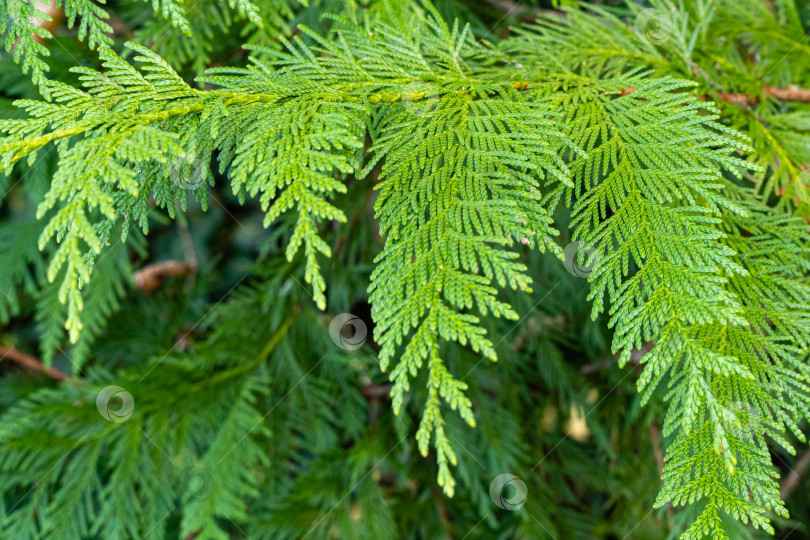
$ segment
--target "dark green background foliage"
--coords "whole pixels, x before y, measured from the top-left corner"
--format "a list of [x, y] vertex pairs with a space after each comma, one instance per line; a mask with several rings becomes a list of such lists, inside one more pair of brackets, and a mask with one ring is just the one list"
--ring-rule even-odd
[[[808, 204], [810, 200], [810, 3], [800, 0], [507, 1], [195, 0], [60, 0], [44, 22], [43, 5], [27, 0], [0, 0], [0, 252], [0, 538], [507, 539], [810, 538], [807, 423], [810, 412]], [[497, 478], [507, 473], [518, 478], [498, 492]]]

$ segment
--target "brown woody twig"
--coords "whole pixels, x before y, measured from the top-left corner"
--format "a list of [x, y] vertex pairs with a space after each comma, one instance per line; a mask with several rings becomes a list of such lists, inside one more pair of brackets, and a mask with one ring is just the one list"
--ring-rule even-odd
[[[580, 372], [584, 375], [590, 375], [597, 372], [610, 369], [610, 368], [619, 358], [621, 354], [615, 354], [617, 355], [584, 365], [580, 368]], [[648, 342], [640, 349], [633, 349], [631, 353], [630, 363], [636, 365], [640, 363], [642, 357], [652, 349], [654, 345], [653, 342]]]
[[[664, 455], [660, 440], [660, 430], [657, 424], [653, 421], [648, 427], [653, 446], [654, 455], [658, 466], [659, 476], [663, 476], [663, 473], [665, 464]], [[666, 505], [666, 513], [669, 520], [669, 528], [671, 531], [674, 527], [674, 508], [671, 502]]]
[[[767, 85], [763, 87], [763, 94], [783, 101], [806, 102], [810, 102], [810, 90], [800, 88], [795, 85], [790, 85], [786, 87], [773, 87]], [[758, 96], [752, 96], [742, 93], [721, 93], [717, 95], [726, 102], [741, 106], [746, 106], [755, 104], [761, 100]]]
[[780, 498], [785, 502], [791, 493], [799, 484], [802, 475], [810, 464], [810, 451], [806, 451], [803, 455], [797, 462], [793, 469], [789, 472], [784, 481], [780, 490]]
[[[46, 13], [50, 18], [50, 20], [41, 20], [34, 16], [30, 19], [30, 22], [39, 26], [52, 34], [61, 23], [64, 18], [64, 13], [57, 5], [56, 0], [50, 0], [46, 2], [38, 2], [36, 6], [36, 10]], [[40, 43], [44, 43], [45, 40], [40, 35], [36, 34], [33, 39]]]
[[196, 263], [186, 263], [170, 260], [149, 265], [134, 273], [133, 277], [136, 286], [141, 292], [149, 293], [159, 287], [164, 278], [180, 276], [196, 269]]
[[31, 370], [40, 372], [55, 380], [62, 381], [71, 380], [70, 376], [60, 371], [50, 368], [45, 367], [41, 361], [18, 350], [12, 347], [8, 347], [0, 346], [0, 360], [9, 359], [26, 368]]

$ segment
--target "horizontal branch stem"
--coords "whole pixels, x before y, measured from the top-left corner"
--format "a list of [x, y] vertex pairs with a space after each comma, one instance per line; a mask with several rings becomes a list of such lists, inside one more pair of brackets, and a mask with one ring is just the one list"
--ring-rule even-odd
[[[55, 140], [78, 135], [90, 129], [91, 125], [81, 124], [74, 127], [58, 130], [41, 136], [26, 140], [24, 146], [15, 155], [12, 162], [30, 152], [32, 148], [38, 148]], [[158, 123], [176, 117], [204, 111], [205, 104], [199, 102], [187, 106], [171, 108], [160, 112], [144, 114], [137, 118], [139, 123], [144, 124]], [[791, 85], [783, 88], [765, 85], [762, 93], [784, 101], [810, 102], [810, 90]], [[225, 106], [244, 105], [269, 102], [279, 99], [279, 94], [242, 94], [215, 89], [211, 94], [230, 95], [224, 101]], [[370, 104], [391, 103], [401, 99], [413, 101], [430, 98], [435, 94], [429, 90], [418, 92], [397, 92], [368, 94], [366, 98]], [[721, 100], [738, 105], [752, 105], [759, 101], [759, 97], [741, 93], [721, 93], [717, 95]], [[533, 85], [544, 81], [513, 81], [505, 84], [517, 91], [529, 90]], [[634, 92], [636, 88], [628, 87], [620, 91], [620, 96], [625, 96]], [[349, 83], [340, 87], [347, 89], [352, 89], [365, 83]], [[346, 101], [359, 101], [361, 97], [347, 96]], [[205, 92], [195, 91], [201, 94]]]
[[55, 380], [62, 381], [69, 380], [71, 377], [63, 372], [50, 368], [45, 367], [41, 361], [18, 350], [12, 347], [8, 347], [0, 346], [0, 361], [7, 359], [11, 360], [28, 369], [42, 373]]

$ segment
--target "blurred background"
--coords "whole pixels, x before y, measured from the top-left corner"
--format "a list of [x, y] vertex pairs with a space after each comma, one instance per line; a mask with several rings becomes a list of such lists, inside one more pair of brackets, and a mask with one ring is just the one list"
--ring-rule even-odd
[[[183, 395], [183, 378], [165, 370], [249, 361], [272, 342], [266, 367], [267, 389], [256, 398], [265, 415], [254, 441], [271, 459], [258, 471], [246, 471], [257, 480], [242, 520], [219, 520], [229, 538], [586, 539], [673, 539], [694, 516], [690, 510], [653, 509], [663, 460], [661, 423], [666, 411], [660, 392], [643, 408], [635, 385], [644, 348], [621, 370], [615, 363], [605, 316], [591, 321], [586, 268], [563, 264], [551, 255], [524, 251], [535, 282], [532, 294], [503, 293], [523, 319], [486, 322], [500, 359], [494, 364], [456, 346], [441, 352], [451, 371], [469, 385], [478, 427], [470, 430], [455, 414], [446, 414], [446, 429], [457, 454], [455, 497], [447, 498], [436, 484], [435, 456], [420, 457], [413, 437], [425, 398], [422, 381], [417, 380], [400, 416], [393, 415], [387, 393], [389, 383], [378, 367], [367, 290], [374, 259], [383, 246], [374, 224], [372, 180], [349, 180], [341, 203], [349, 221], [325, 232], [334, 257], [322, 260], [328, 299], [327, 312], [316, 310], [299, 259], [290, 263], [283, 257], [290, 220], [263, 228], [264, 214], [256, 200], [238, 201], [217, 169], [214, 186], [201, 201], [192, 189], [171, 215], [157, 207], [151, 211], [146, 238], [133, 223], [125, 244], [116, 229], [84, 295], [87, 320], [78, 343], [68, 343], [57, 288], [44, 277], [50, 245], [40, 252], [36, 242], [47, 220], [34, 218], [57, 164], [53, 147], [0, 181], [0, 412], [11, 411], [44, 387], [55, 387], [68, 375], [91, 382], [113, 380], [112, 374], [140, 373], [147, 380], [135, 394], [135, 410], [141, 412], [149, 392]], [[114, 49], [127, 57], [122, 44], [132, 39], [161, 54], [190, 85], [209, 67], [245, 66], [249, 55], [245, 42], [280, 48], [280, 38], [298, 35], [301, 23], [325, 35], [330, 33], [329, 12], [360, 20], [385, 11], [384, 3], [336, 0], [261, 0], [261, 27], [223, 0], [117, 0], [105, 3]], [[438, 0], [436, 6], [446, 19], [467, 22], [478, 39], [492, 41], [508, 36], [512, 27], [544, 15], [564, 17], [564, 8], [577, 9], [574, 1]], [[216, 495], [210, 465], [171, 451], [165, 514], [153, 530], [142, 523], [144, 537], [180, 538], [184, 508]], [[76, 86], [75, 65], [100, 69], [100, 60], [68, 16], [53, 3], [43, 6], [53, 20], [40, 22], [53, 36], [38, 42], [47, 49], [47, 77]], [[773, 454], [792, 519], [775, 519], [776, 538], [809, 538], [810, 484], [803, 478], [810, 456], [801, 444], [797, 455]], [[226, 400], [245, 385], [237, 376], [219, 398], [192, 399], [167, 412], [144, 412], [143, 423], [166, 421], [179, 429], [184, 415], [200, 415], [192, 446], [204, 447], [227, 416]], [[22, 118], [14, 100], [41, 98], [30, 77], [13, 58], [13, 43], [0, 57], [0, 119]], [[3, 515], [22, 504], [31, 517], [39, 504], [70, 506], [70, 499], [34, 500], [27, 486], [2, 492]], [[111, 538], [114, 525], [105, 525], [56, 531], [51, 538]], [[95, 474], [105, 483], [128, 482], [111, 476], [116, 457], [102, 452]], [[13, 539], [22, 526], [6, 519], [0, 537]], [[61, 443], [44, 433], [29, 443], [59, 449]], [[797, 2], [805, 29], [810, 21], [808, 2]], [[183, 7], [186, 23], [172, 22], [172, 6]], [[734, 539], [766, 537], [738, 527]], [[588, 4], [627, 10], [622, 1]], [[165, 458], [152, 448], [149, 459], [156, 463]], [[108, 514], [90, 520], [127, 521]], [[130, 480], [137, 489], [150, 489], [139, 480]], [[63, 523], [82, 519], [67, 513]]]

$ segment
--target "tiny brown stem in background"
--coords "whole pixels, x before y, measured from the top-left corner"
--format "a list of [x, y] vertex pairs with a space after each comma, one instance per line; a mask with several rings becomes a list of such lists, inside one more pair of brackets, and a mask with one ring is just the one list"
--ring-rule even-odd
[[[37, 25], [53, 34], [55, 30], [61, 23], [64, 17], [64, 13], [57, 5], [55, 0], [51, 0], [48, 2], [38, 2], [34, 8], [38, 11], [43, 12], [50, 16], [50, 20], [40, 20], [34, 17], [31, 18], [30, 22]], [[35, 35], [34, 40], [40, 43], [44, 43], [44, 39], [40, 35]]]
[[363, 386], [362, 391], [363, 395], [368, 399], [376, 399], [378, 400], [382, 399], [387, 398], [394, 384], [382, 384], [380, 385], [367, 385]]
[[168, 277], [175, 277], [183, 275], [196, 269], [196, 263], [186, 263], [178, 261], [170, 260], [149, 265], [134, 273], [133, 278], [137, 289], [148, 294], [160, 286], [163, 280]]
[[[800, 88], [795, 85], [790, 85], [786, 87], [773, 87], [767, 85], [763, 87], [763, 94], [783, 101], [804, 102], [810, 102], [810, 89], [806, 89]], [[752, 96], [742, 93], [721, 93], [717, 96], [726, 102], [741, 106], [746, 106], [755, 104], [760, 101], [759, 96]]]
[[445, 531], [447, 540], [452, 540], [452, 526], [446, 506], [444, 496], [442, 492], [434, 487], [431, 490], [433, 494], [442, 527]]
[[[655, 422], [651, 422], [648, 427], [653, 446], [654, 455], [658, 466], [659, 476], [663, 476], [663, 472], [665, 464], [664, 455], [660, 440], [660, 430], [658, 426]], [[674, 526], [674, 509], [671, 502], [666, 505], [666, 513], [668, 518], [668, 526], [671, 531]]]
[[390, 391], [393, 385], [389, 384], [376, 385], [372, 384], [365, 384], [362, 388], [362, 393], [368, 402], [369, 416], [369, 426], [376, 427], [378, 423], [379, 410], [380, 404], [384, 400], [389, 397]]
[[810, 464], [810, 450], [807, 450], [797, 462], [793, 469], [786, 476], [780, 491], [780, 498], [785, 502], [792, 492], [799, 484], [801, 477]]
[[70, 376], [62, 372], [52, 368], [48, 368], [38, 359], [21, 352], [13, 347], [8, 347], [0, 346], [0, 361], [7, 359], [11, 360], [28, 369], [42, 373], [55, 380], [62, 381], [71, 380]]
[[[590, 375], [597, 372], [610, 369], [613, 364], [620, 358], [619, 354], [615, 355], [615, 356], [581, 366], [579, 371], [584, 375]], [[648, 342], [640, 349], [633, 349], [631, 355], [629, 363], [636, 365], [638, 365], [645, 354], [652, 350], [654, 343], [652, 342]]]

